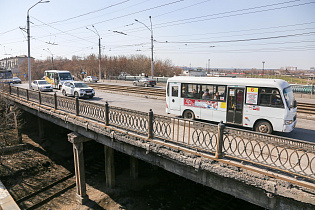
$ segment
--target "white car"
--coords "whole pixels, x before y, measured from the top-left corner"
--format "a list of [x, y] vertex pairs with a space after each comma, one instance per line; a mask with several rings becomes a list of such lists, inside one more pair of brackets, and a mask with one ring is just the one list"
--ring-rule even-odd
[[95, 96], [95, 92], [93, 88], [90, 87], [83, 82], [77, 81], [71, 81], [69, 82], [65, 82], [62, 87], [61, 91], [64, 96], [72, 96], [81, 98], [86, 97], [92, 98]]
[[34, 90], [43, 91], [53, 91], [53, 87], [45, 80], [34, 80], [31, 84], [31, 88]]
[[97, 82], [98, 81], [97, 77], [93, 76], [88, 76], [82, 80], [85, 82]]

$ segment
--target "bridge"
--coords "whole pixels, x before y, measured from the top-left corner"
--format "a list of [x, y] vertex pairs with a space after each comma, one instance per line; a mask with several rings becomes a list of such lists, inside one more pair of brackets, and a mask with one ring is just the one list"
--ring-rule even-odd
[[[201, 184], [229, 194], [268, 209], [313, 209], [315, 204], [315, 173], [315, 144], [308, 142], [272, 135], [267, 135], [236, 128], [227, 127], [221, 123], [217, 125], [154, 114], [152, 111], [143, 112], [111, 106], [107, 103], [101, 104], [74, 98], [70, 98], [53, 94], [47, 94], [13, 86], [1, 85], [1, 97], [5, 98], [18, 105], [22, 109], [35, 115], [72, 131], [68, 136], [68, 140], [73, 144], [77, 190], [77, 202], [84, 203], [88, 198], [86, 192], [84, 167], [83, 146], [85, 141], [95, 141], [104, 146], [106, 185], [115, 188], [114, 150], [130, 155], [131, 160], [130, 171], [132, 176], [137, 177], [137, 158]], [[39, 130], [43, 128], [39, 123]]]

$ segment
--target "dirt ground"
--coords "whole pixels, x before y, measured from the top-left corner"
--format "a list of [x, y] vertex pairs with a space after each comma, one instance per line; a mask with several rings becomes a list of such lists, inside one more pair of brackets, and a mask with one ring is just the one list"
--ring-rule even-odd
[[[0, 178], [14, 199], [19, 199], [33, 192], [50, 183], [63, 177], [71, 171], [56, 163], [49, 157], [50, 155], [45, 149], [26, 135], [23, 133], [23, 143], [27, 145], [23, 149], [3, 154], [1, 154], [1, 161]], [[87, 185], [87, 192], [90, 200], [87, 204], [82, 206], [75, 203], [75, 187], [67, 191], [59, 197], [55, 198], [40, 208], [41, 209], [114, 209], [124, 209], [125, 207], [117, 203], [106, 194], [90, 185]], [[12, 140], [13, 145], [17, 143]], [[96, 184], [104, 184], [102, 183], [95, 183]]]

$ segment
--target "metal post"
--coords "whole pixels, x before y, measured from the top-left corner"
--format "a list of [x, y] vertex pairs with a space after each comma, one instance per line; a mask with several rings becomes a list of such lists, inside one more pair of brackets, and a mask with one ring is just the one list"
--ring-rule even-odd
[[75, 99], [76, 115], [77, 117], [79, 114], [79, 99], [77, 96]]
[[29, 13], [30, 9], [31, 9], [37, 5], [37, 4], [42, 3], [47, 3], [50, 1], [45, 1], [41, 0], [39, 1], [31, 7], [28, 9], [27, 14], [27, 32], [28, 48], [28, 73], [29, 85], [29, 89], [31, 89], [31, 63], [30, 46], [30, 28]]
[[153, 138], [153, 112], [151, 108], [148, 115], [149, 120], [148, 118], [148, 138], [151, 139]]
[[10, 84], [9, 86], [9, 93], [11, 96], [12, 93], [12, 89], [11, 91], [12, 88]]
[[29, 91], [30, 90], [26, 89], [26, 95], [28, 101], [29, 99]]
[[99, 81], [101, 81], [101, 39], [99, 36]]
[[17, 87], [17, 97], [19, 97], [19, 87]]
[[55, 91], [54, 96], [54, 109], [57, 109], [57, 95]]
[[30, 28], [29, 24], [30, 26], [29, 19], [29, 11], [28, 9], [27, 18], [27, 32], [28, 48], [28, 75], [29, 85], [29, 89], [31, 89], [31, 62], [30, 47]]
[[223, 121], [221, 121], [218, 125], [218, 133], [217, 146], [215, 156], [215, 158], [220, 159], [222, 158], [223, 154], [222, 155], [223, 139], [223, 133], [225, 126], [223, 123]]
[[109, 124], [109, 106], [107, 101], [106, 100], [105, 107], [105, 125], [108, 126]]
[[41, 104], [41, 92], [40, 91], [38, 92], [39, 98], [39, 104]]

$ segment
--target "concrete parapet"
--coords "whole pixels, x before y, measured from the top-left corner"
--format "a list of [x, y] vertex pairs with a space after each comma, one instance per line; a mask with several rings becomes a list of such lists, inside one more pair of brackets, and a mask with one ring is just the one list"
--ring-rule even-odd
[[0, 209], [7, 210], [17, 210], [21, 209], [19, 207], [14, 200], [5, 187], [1, 181], [0, 182]]

